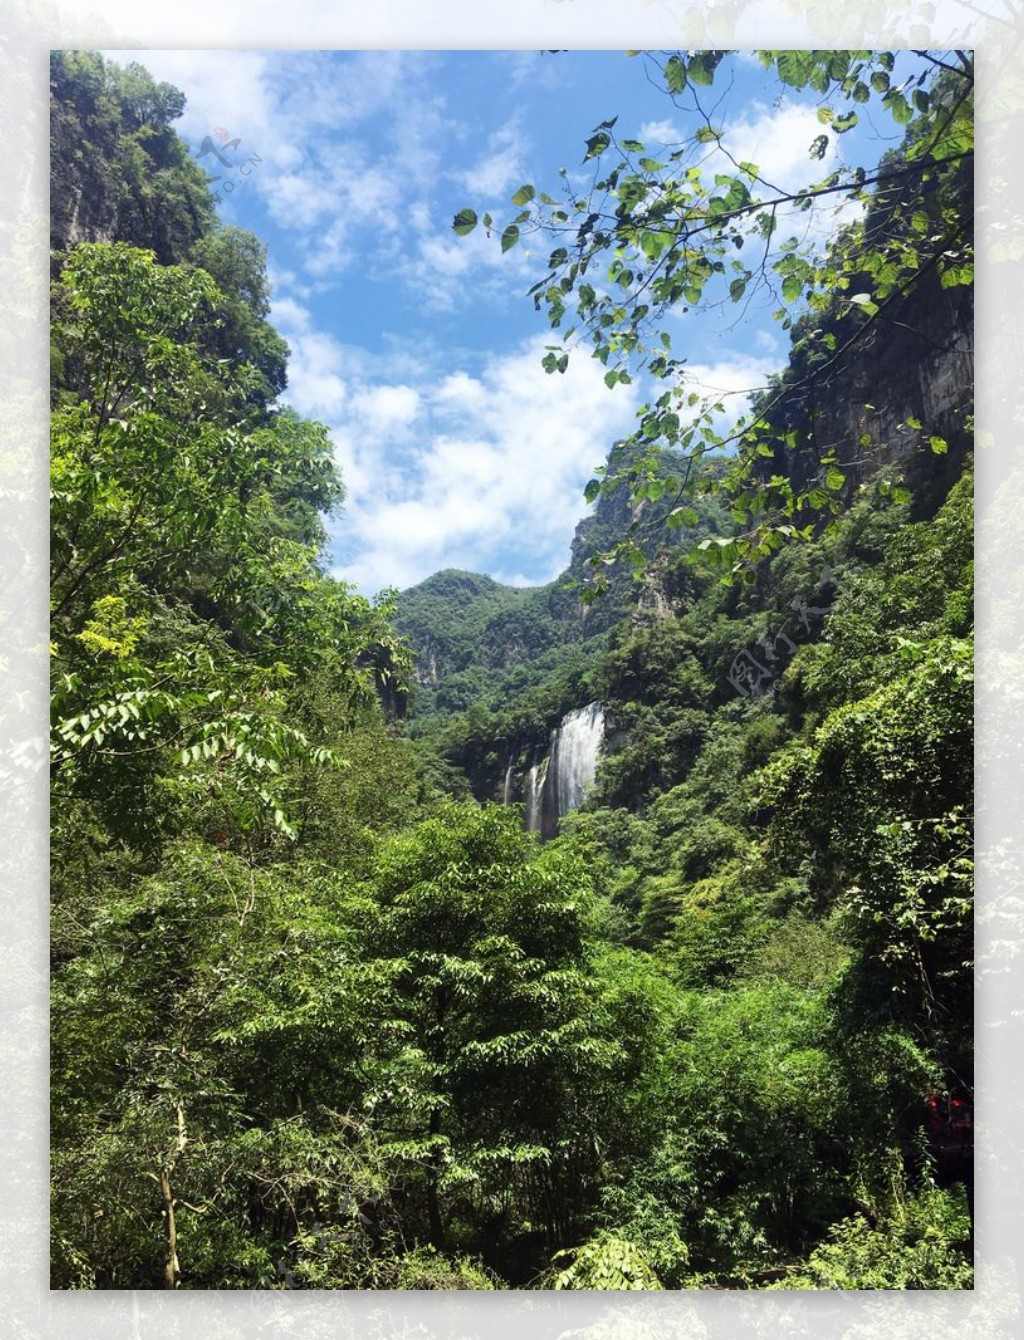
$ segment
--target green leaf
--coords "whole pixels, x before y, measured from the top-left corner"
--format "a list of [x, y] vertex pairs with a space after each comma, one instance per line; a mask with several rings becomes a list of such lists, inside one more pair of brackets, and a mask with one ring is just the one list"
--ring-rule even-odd
[[895, 91], [891, 91], [883, 101], [898, 125], [905, 125], [912, 119], [913, 111], [903, 94]]
[[604, 383], [610, 388], [621, 382], [627, 385], [631, 380], [628, 374], [623, 370], [615, 367], [604, 374]]
[[599, 495], [601, 486], [601, 482], [597, 479], [591, 479], [587, 484], [584, 491], [584, 498], [587, 503], [591, 503], [595, 501]]
[[825, 477], [825, 483], [827, 488], [834, 491], [842, 489], [845, 483], [845, 476], [842, 471], [834, 467], [830, 467], [826, 472]]
[[879, 309], [877, 304], [873, 299], [870, 294], [864, 293], [859, 293], [850, 296], [849, 301], [860, 308], [867, 314], [871, 316], [875, 315]]
[[690, 82], [696, 85], [712, 86], [714, 77], [713, 70], [709, 68], [702, 56], [698, 54], [692, 57], [687, 68], [687, 76]]
[[517, 206], [522, 206], [527, 204], [534, 198], [536, 193], [533, 185], [529, 184], [524, 184], [512, 196], [512, 203]]
[[478, 220], [476, 212], [469, 208], [464, 208], [454, 215], [453, 227], [455, 232], [460, 236], [465, 236], [472, 232], [477, 225]]
[[783, 279], [782, 290], [783, 299], [787, 302], [793, 302], [800, 298], [802, 290], [802, 284], [799, 278], [793, 275], [788, 275]]
[[682, 92], [686, 85], [686, 69], [681, 58], [677, 55], [673, 55], [667, 61], [664, 68], [666, 87], [669, 93], [674, 95]]
[[502, 253], [505, 253], [518, 243], [520, 239], [520, 232], [519, 227], [515, 224], [511, 224], [505, 228], [502, 234], [500, 244]]
[[803, 88], [808, 81], [815, 62], [813, 53], [806, 51], [794, 51], [781, 51], [777, 61], [777, 67], [779, 75], [783, 82], [797, 88]]

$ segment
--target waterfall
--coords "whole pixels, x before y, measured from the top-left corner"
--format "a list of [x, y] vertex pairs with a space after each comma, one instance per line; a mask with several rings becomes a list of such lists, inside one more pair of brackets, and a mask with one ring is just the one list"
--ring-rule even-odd
[[543, 799], [549, 766], [549, 757], [544, 757], [540, 762], [535, 761], [531, 767], [527, 776], [525, 787], [525, 818], [527, 832], [542, 832]]
[[563, 718], [553, 746], [549, 771], [553, 792], [552, 799], [559, 819], [582, 802], [588, 789], [594, 781], [604, 728], [604, 713], [599, 703], [591, 703], [585, 707], [569, 713]]
[[[524, 778], [522, 793], [525, 804], [525, 824], [527, 831], [539, 833], [543, 840], [555, 836], [561, 818], [581, 804], [594, 781], [604, 733], [604, 713], [599, 703], [591, 703], [564, 716], [559, 726], [552, 731], [547, 751], [542, 754], [542, 746], [535, 749], [531, 765]], [[504, 803], [509, 804], [515, 792], [514, 765], [510, 763], [505, 774], [503, 790]]]
[[507, 806], [512, 802], [514, 791], [514, 760], [510, 760], [506, 768], [503, 786], [502, 797], [502, 803]]

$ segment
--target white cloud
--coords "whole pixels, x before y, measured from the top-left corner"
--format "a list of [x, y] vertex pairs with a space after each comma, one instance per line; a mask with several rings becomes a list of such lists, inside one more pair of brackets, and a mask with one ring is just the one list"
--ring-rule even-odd
[[396, 431], [410, 426], [416, 419], [420, 411], [421, 399], [420, 393], [413, 388], [403, 384], [393, 385], [381, 385], [362, 391], [353, 399], [352, 408], [354, 413], [365, 420], [378, 432]]
[[[837, 155], [837, 138], [831, 135], [824, 159], [820, 163], [810, 158], [809, 151], [812, 142], [827, 130], [818, 119], [815, 107], [785, 98], [777, 105], [769, 107], [762, 103], [753, 103], [742, 118], [730, 118], [721, 123], [723, 153], [710, 146], [704, 159], [706, 176], [712, 177], [715, 171], [732, 170], [729, 159], [757, 164], [762, 180], [782, 192], [793, 192], [825, 173]], [[641, 141], [665, 146], [677, 144], [689, 139], [692, 132], [673, 119], [664, 119], [643, 124], [639, 133]]]
[[185, 138], [197, 146], [204, 136], [220, 125], [242, 139], [244, 148], [250, 151], [268, 143], [273, 100], [267, 81], [273, 53], [253, 51], [167, 50], [122, 51], [105, 53], [122, 64], [137, 60], [159, 81], [169, 82], [185, 93], [187, 101], [184, 116], [177, 126]]
[[408, 586], [447, 566], [510, 575], [519, 583], [549, 580], [566, 566], [574, 527], [583, 513], [582, 488], [615, 439], [630, 430], [638, 402], [633, 388], [606, 388], [601, 366], [581, 353], [571, 359], [566, 374], [549, 376], [540, 366], [544, 340], [537, 337], [506, 356], [492, 356], [477, 376], [459, 368], [436, 384], [424, 367], [421, 384], [365, 384], [350, 394], [331, 430], [348, 488], [346, 511], [333, 528], [337, 575], [370, 593], [387, 585]]
[[[406, 235], [412, 217], [414, 230], [421, 234], [430, 224], [425, 194], [436, 188], [447, 132], [452, 130], [442, 98], [430, 87], [429, 76], [440, 58], [429, 51], [252, 52], [208, 51], [112, 51], [118, 61], [140, 60], [159, 80], [168, 80], [187, 93], [186, 112], [177, 128], [195, 152], [218, 126], [242, 141], [227, 156], [259, 155], [252, 171], [243, 179], [207, 156], [201, 162], [210, 174], [226, 177], [230, 193], [251, 192], [262, 198], [273, 221], [290, 235], [295, 248], [291, 262], [317, 283], [343, 281], [345, 271], [357, 261], [363, 266], [388, 253], [396, 237]], [[224, 194], [223, 213], [231, 217], [231, 195]], [[512, 140], [505, 136], [499, 149], [511, 153]]]
[[780, 370], [786, 358], [779, 354], [761, 356], [723, 350], [717, 359], [701, 362], [687, 362], [683, 370], [682, 386], [685, 391], [692, 391], [713, 404], [720, 404], [722, 408], [712, 412], [713, 427], [719, 435], [727, 436], [732, 432], [738, 419], [748, 411], [748, 398], [751, 393], [764, 388], [770, 375]]
[[[816, 108], [784, 99], [779, 106], [771, 108], [756, 103], [746, 118], [725, 126], [723, 146], [737, 162], [756, 162], [762, 180], [781, 194], [792, 193], [826, 176], [842, 164], [842, 138], [832, 133], [818, 119]], [[849, 202], [842, 192], [813, 204], [807, 212], [786, 206], [779, 210], [779, 225], [799, 238], [821, 244], [842, 224], [850, 222], [860, 215], [863, 207]], [[827, 135], [827, 144], [821, 160], [810, 158], [810, 146], [820, 135]]]
[[657, 121], [647, 122], [642, 125], [639, 132], [639, 139], [648, 147], [655, 145], [668, 145], [678, 143], [683, 137], [682, 130], [671, 120], [662, 119]]
[[[302, 414], [327, 421], [347, 491], [345, 511], [331, 522], [334, 572], [369, 595], [389, 585], [407, 588], [445, 566], [485, 572], [512, 585], [547, 581], [566, 567], [573, 530], [584, 511], [582, 488], [615, 440], [631, 431], [639, 397], [636, 387], [607, 389], [601, 365], [578, 349], [564, 375], [546, 375], [540, 364], [546, 337], [534, 337], [510, 353], [491, 356], [481, 367], [449, 357], [448, 369], [440, 376], [429, 351], [416, 358], [406, 352], [374, 360], [317, 329], [307, 308], [289, 294], [274, 301], [272, 316], [293, 348], [288, 398]], [[713, 356], [685, 364], [685, 387], [725, 400], [715, 425], [723, 432], [746, 407], [746, 393], [762, 385], [784, 359], [768, 348], [763, 354], [735, 353], [723, 345]]]
[[463, 183], [468, 191], [492, 199], [508, 194], [522, 184], [524, 155], [525, 148], [518, 130], [513, 124], [507, 124], [491, 135], [485, 153], [477, 163], [463, 174]]
[[[297, 333], [308, 330], [310, 323], [309, 311], [293, 298], [273, 296], [272, 305], [271, 320], [282, 332], [286, 330]], [[273, 281], [275, 290], [287, 283], [286, 277], [278, 274]]]
[[741, 409], [740, 398], [749, 392], [763, 388], [769, 375], [780, 368], [784, 360], [779, 356], [759, 356], [727, 352], [717, 360], [708, 362], [688, 362], [683, 370], [683, 383], [687, 389], [696, 391], [699, 395], [721, 397], [733, 415]]
[[523, 293], [525, 276], [535, 277], [537, 264], [528, 235], [510, 251], [503, 253], [493, 229], [489, 236], [481, 225], [466, 237], [458, 237], [451, 228], [452, 215], [446, 215], [441, 225], [419, 237], [414, 248], [401, 251], [394, 265], [426, 309], [445, 312], [454, 310], [470, 291], [474, 305], [507, 298], [514, 292]]
[[746, 118], [729, 122], [724, 126], [723, 146], [735, 160], [757, 163], [762, 180], [784, 192], [793, 192], [826, 172], [837, 156], [836, 137], [830, 136], [824, 158], [819, 163], [809, 157], [811, 143], [826, 130], [818, 119], [815, 107], [784, 100], [778, 107], [769, 108], [756, 103]]
[[344, 347], [328, 333], [314, 329], [307, 309], [294, 298], [274, 296], [269, 317], [290, 346], [287, 399], [303, 416], [330, 421], [340, 414], [348, 399], [346, 352]]
[[760, 329], [755, 332], [754, 337], [755, 346], [766, 353], [779, 358], [782, 344], [778, 336], [770, 330]]

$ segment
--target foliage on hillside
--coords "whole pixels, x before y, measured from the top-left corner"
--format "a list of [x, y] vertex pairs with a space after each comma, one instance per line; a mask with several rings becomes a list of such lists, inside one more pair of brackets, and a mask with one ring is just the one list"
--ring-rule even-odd
[[163, 265], [183, 261], [191, 248], [214, 225], [214, 208], [205, 175], [171, 125], [184, 111], [184, 95], [168, 83], [157, 83], [138, 62], [124, 67], [103, 60], [97, 53], [81, 51], [51, 53], [51, 247], [60, 249], [80, 240], [117, 240], [153, 250]]
[[[536, 588], [509, 588], [477, 575], [446, 570], [399, 595], [394, 624], [414, 648], [417, 685], [410, 708], [409, 733], [424, 744], [428, 757], [442, 756], [458, 770], [446, 777], [434, 767], [440, 785], [454, 794], [465, 794], [464, 777], [479, 800], [494, 795], [507, 759], [544, 743], [566, 712], [602, 692], [593, 672], [615, 631], [644, 601], [694, 594], [703, 579], [673, 559], [677, 553], [690, 552], [708, 537], [728, 534], [730, 522], [725, 506], [716, 498], [697, 500], [685, 527], [645, 526], [623, 489], [599, 496], [595, 510], [578, 525], [569, 567], [549, 585]], [[623, 560], [608, 565], [608, 589], [596, 604], [586, 601], [588, 563], [627, 531], [651, 558], [651, 567], [642, 573]], [[663, 468], [672, 475], [671, 460]], [[721, 472], [720, 461], [709, 468]]]

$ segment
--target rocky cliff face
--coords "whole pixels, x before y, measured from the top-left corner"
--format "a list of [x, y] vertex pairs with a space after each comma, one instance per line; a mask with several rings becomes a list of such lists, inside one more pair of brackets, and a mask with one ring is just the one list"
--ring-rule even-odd
[[[896, 465], [916, 487], [918, 514], [928, 514], [936, 508], [961, 470], [965, 454], [971, 450], [974, 366], [972, 290], [968, 287], [944, 289], [935, 280], [890, 311], [880, 312], [851, 353], [834, 368], [816, 373], [797, 364], [793, 368], [794, 389], [787, 393], [783, 405], [769, 416], [783, 427], [795, 427], [807, 435], [807, 446], [794, 452], [777, 449], [764, 472], [785, 474], [797, 489], [805, 488], [818, 472], [818, 457], [834, 447], [847, 477], [849, 492], [884, 465]], [[943, 462], [937, 463], [928, 438], [943, 438], [948, 448]]]
[[188, 256], [193, 245], [209, 230], [216, 215], [205, 172], [170, 125], [182, 115], [185, 95], [167, 83], [156, 83], [142, 66], [107, 64], [98, 53], [85, 51], [53, 51], [50, 66], [50, 239], [53, 253], [79, 242], [121, 241], [153, 250], [161, 264], [176, 264]]

